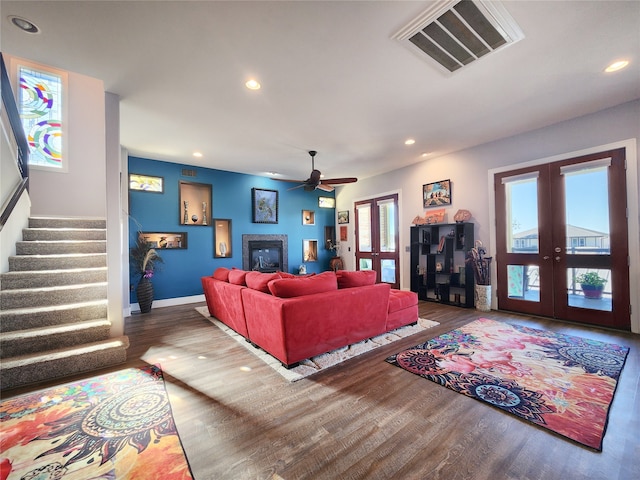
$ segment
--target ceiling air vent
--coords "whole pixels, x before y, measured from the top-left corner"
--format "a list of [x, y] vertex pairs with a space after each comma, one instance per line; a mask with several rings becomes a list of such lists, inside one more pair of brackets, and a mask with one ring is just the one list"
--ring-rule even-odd
[[454, 72], [488, 54], [510, 45], [524, 38], [524, 34], [500, 2], [495, 1], [467, 0], [452, 1], [446, 0], [434, 3], [430, 8], [404, 28], [393, 37], [424, 58], [426, 53], [429, 61], [435, 61], [448, 72]]
[[197, 172], [196, 170], [188, 169], [182, 169], [182, 176], [189, 177], [195, 177], [197, 176]]

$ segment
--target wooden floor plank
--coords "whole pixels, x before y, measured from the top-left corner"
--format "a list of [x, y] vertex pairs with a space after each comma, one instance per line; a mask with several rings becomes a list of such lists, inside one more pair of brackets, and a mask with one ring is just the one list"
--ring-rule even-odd
[[[431, 303], [420, 303], [421, 316], [441, 323], [436, 327], [383, 347], [303, 380], [291, 384], [194, 310], [199, 304], [153, 309], [149, 314], [127, 317], [125, 331], [131, 342], [126, 367], [158, 362], [163, 369], [176, 423], [196, 480], [223, 479], [293, 480], [312, 479], [488, 479], [553, 480], [557, 479], [628, 480], [640, 478], [640, 347], [640, 335], [503, 312], [481, 312]], [[627, 345], [631, 348], [612, 406], [603, 452], [596, 452], [489, 406], [428, 381], [385, 362], [385, 357], [482, 317]], [[4, 398], [53, 385], [49, 383], [2, 393]], [[66, 379], [63, 383], [118, 369], [114, 368]]]

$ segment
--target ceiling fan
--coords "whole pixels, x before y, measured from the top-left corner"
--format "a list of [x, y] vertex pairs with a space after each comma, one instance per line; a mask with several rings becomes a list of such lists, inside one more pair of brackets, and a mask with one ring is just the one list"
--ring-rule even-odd
[[321, 172], [315, 169], [314, 161], [317, 151], [312, 150], [308, 152], [311, 157], [312, 163], [312, 170], [308, 179], [303, 181], [301, 180], [277, 179], [276, 180], [287, 182], [297, 183], [301, 184], [287, 190], [293, 190], [299, 188], [304, 188], [305, 191], [311, 191], [318, 189], [328, 192], [333, 192], [335, 188], [333, 185], [352, 183], [357, 182], [357, 178], [353, 177], [326, 179], [321, 179]]

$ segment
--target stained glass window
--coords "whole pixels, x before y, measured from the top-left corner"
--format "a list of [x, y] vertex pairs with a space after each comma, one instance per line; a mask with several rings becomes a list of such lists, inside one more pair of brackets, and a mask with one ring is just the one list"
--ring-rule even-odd
[[29, 165], [66, 171], [66, 165], [64, 159], [64, 132], [63, 127], [64, 99], [66, 76], [32, 66], [19, 65], [18, 70], [20, 86], [18, 97], [18, 102], [20, 115], [30, 148]]

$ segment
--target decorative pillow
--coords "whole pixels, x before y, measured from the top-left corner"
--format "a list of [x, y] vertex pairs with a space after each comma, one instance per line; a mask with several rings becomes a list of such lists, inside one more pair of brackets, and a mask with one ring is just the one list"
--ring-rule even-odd
[[213, 278], [221, 281], [228, 282], [229, 280], [229, 274], [230, 270], [224, 267], [220, 267], [215, 270], [213, 274]]
[[337, 290], [337, 280], [334, 272], [324, 272], [316, 275], [298, 278], [286, 278], [269, 281], [268, 286], [271, 293], [275, 296], [283, 298], [289, 298]]
[[279, 279], [281, 278], [279, 273], [264, 273], [256, 271], [251, 271], [246, 274], [245, 280], [247, 287], [256, 290], [266, 293], [270, 293], [269, 289], [266, 284], [272, 280]]
[[338, 270], [336, 274], [337, 278], [338, 288], [350, 288], [370, 285], [374, 285], [376, 281], [376, 272], [373, 270], [366, 270], [354, 271]]
[[247, 272], [243, 270], [234, 268], [230, 271], [229, 272], [229, 283], [244, 286], [246, 285], [245, 279]]
[[278, 272], [278, 274], [280, 277], [281, 278], [297, 278], [297, 276], [293, 274], [286, 272]]

